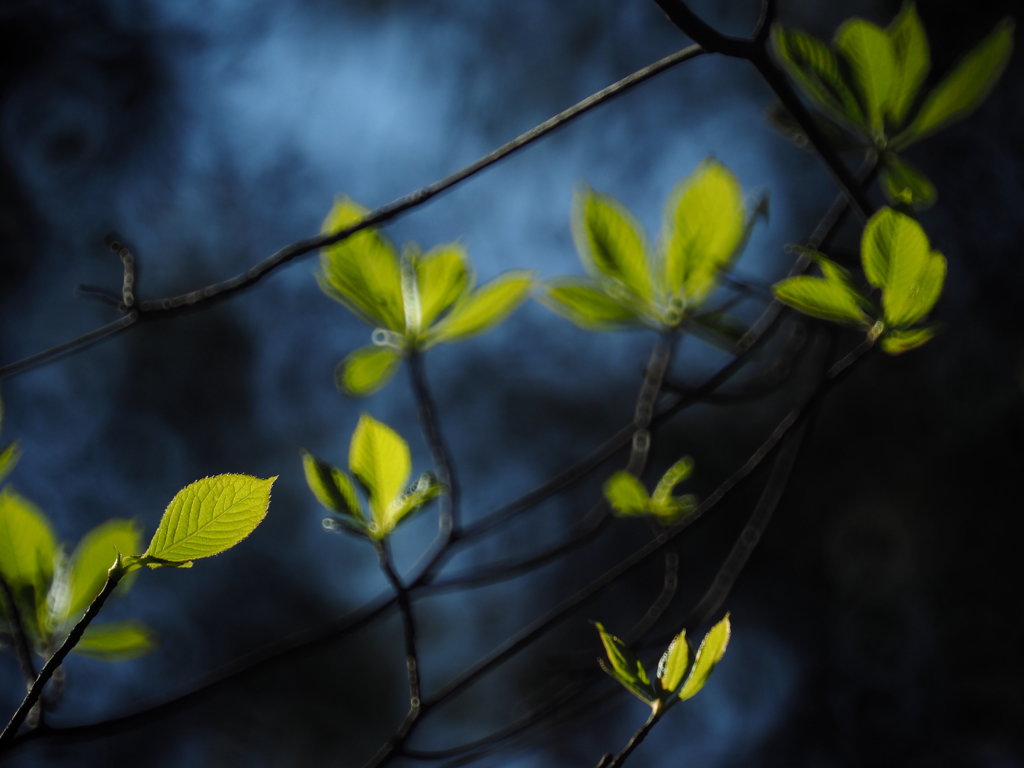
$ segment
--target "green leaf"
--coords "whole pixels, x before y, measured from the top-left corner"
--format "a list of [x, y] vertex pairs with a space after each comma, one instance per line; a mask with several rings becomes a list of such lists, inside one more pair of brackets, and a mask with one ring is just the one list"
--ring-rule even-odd
[[0, 574], [15, 591], [31, 590], [36, 605], [45, 598], [53, 573], [58, 550], [57, 543], [47, 518], [35, 505], [9, 488], [0, 491]]
[[946, 270], [946, 263], [942, 254], [930, 250], [927, 237], [919, 223], [911, 217], [889, 208], [883, 208], [870, 218], [863, 232], [861, 251], [865, 272], [872, 285], [882, 289], [882, 303], [884, 318], [888, 325], [898, 327], [911, 325], [922, 319], [933, 307], [941, 292]]
[[686, 633], [684, 629], [672, 640], [659, 662], [657, 676], [663, 690], [670, 693], [675, 691], [681, 684], [689, 665], [690, 649], [686, 637]]
[[[405, 314], [403, 304], [401, 279], [397, 253], [393, 245], [373, 228], [367, 228], [335, 244], [323, 249], [321, 259], [322, 274], [318, 277], [321, 287], [327, 294], [347, 307], [366, 323], [400, 332], [405, 331]], [[327, 233], [336, 232], [360, 221], [368, 214], [369, 210], [346, 198], [337, 201], [324, 221], [322, 232]]]
[[651, 497], [652, 502], [658, 507], [665, 506], [671, 502], [673, 493], [676, 487], [691, 475], [694, 465], [692, 457], [686, 456], [671, 465], [659, 481]]
[[269, 506], [271, 488], [277, 477], [263, 479], [241, 474], [222, 474], [193, 482], [177, 493], [168, 506], [148, 547], [142, 558], [173, 563], [189, 563], [193, 560], [216, 555], [232, 547], [249, 535], [266, 516]]
[[896, 64], [891, 40], [887, 32], [876, 25], [862, 19], [853, 18], [843, 23], [837, 31], [835, 39], [835, 46], [848, 62], [866, 111], [867, 125], [876, 142], [884, 140], [885, 132], [884, 118], [887, 112], [891, 93], [896, 80]]
[[415, 259], [415, 267], [419, 296], [422, 328], [428, 328], [439, 316], [465, 294], [471, 285], [471, 277], [467, 266], [468, 258], [464, 248], [456, 242], [433, 248], [426, 254]]
[[503, 274], [460, 299], [451, 309], [448, 315], [433, 327], [428, 334], [428, 344], [457, 341], [483, 333], [502, 321], [524, 301], [532, 287], [532, 273], [525, 270], [515, 270]]
[[374, 419], [367, 414], [362, 414], [351, 439], [349, 457], [349, 469], [368, 491], [371, 514], [370, 535], [377, 539], [382, 539], [390, 533], [396, 523], [392, 506], [398, 503], [398, 498], [407, 482], [411, 471], [411, 458], [409, 448], [405, 440], [388, 426]]
[[696, 653], [691, 670], [678, 694], [680, 700], [686, 700], [697, 694], [704, 686], [715, 665], [720, 661], [726, 651], [731, 633], [731, 625], [728, 613], [724, 618], [712, 627], [703, 640]]
[[566, 318], [578, 326], [587, 330], [607, 330], [632, 326], [643, 325], [643, 319], [635, 307], [630, 305], [628, 298], [621, 299], [609, 295], [599, 287], [599, 283], [588, 278], [561, 278], [547, 283], [545, 292], [540, 296], [540, 300], [545, 306]]
[[[815, 151], [806, 134], [803, 126], [780, 104], [776, 103], [768, 108], [766, 114], [769, 124], [792, 142], [797, 148], [813, 152]], [[838, 152], [843, 152], [863, 149], [864, 140], [846, 127], [824, 116], [820, 118], [812, 115], [813, 120], [830, 145]]]
[[427, 503], [441, 494], [444, 488], [431, 473], [424, 473], [411, 488], [389, 505], [382, 527], [390, 531], [399, 525], [404, 519], [422, 509]]
[[628, 516], [646, 514], [650, 506], [650, 499], [646, 490], [640, 480], [630, 473], [625, 471], [617, 471], [605, 482], [603, 490], [606, 499], [612, 508], [619, 514]]
[[865, 326], [869, 324], [868, 319], [861, 308], [861, 300], [855, 290], [843, 282], [808, 276], [798, 276], [785, 279], [774, 285], [773, 292], [779, 301], [807, 315], [837, 323], [856, 326]]
[[21, 453], [16, 441], [12, 441], [5, 446], [0, 450], [0, 482], [2, 482], [13, 470], [20, 458]]
[[131, 659], [144, 655], [155, 648], [155, 637], [151, 629], [139, 622], [133, 621], [98, 623], [90, 624], [73, 650], [77, 653], [110, 661]]
[[888, 199], [895, 204], [908, 205], [917, 210], [922, 210], [932, 206], [937, 198], [936, 189], [929, 179], [904, 159], [890, 153], [886, 155], [885, 162], [880, 173], [880, 183]]
[[710, 160], [702, 163], [698, 169], [678, 186], [668, 202], [662, 236], [665, 252], [665, 277], [668, 290], [673, 295], [680, 295], [690, 310], [699, 305], [716, 284], [719, 271], [729, 266], [745, 234], [743, 201], [739, 182], [732, 173], [717, 161]]
[[340, 391], [351, 397], [362, 397], [376, 392], [386, 384], [398, 369], [402, 359], [402, 352], [391, 347], [371, 345], [357, 349], [344, 358], [337, 368], [335, 374], [335, 382]]
[[892, 45], [896, 69], [896, 75], [890, 94], [888, 106], [889, 117], [893, 126], [902, 125], [930, 68], [930, 52], [926, 34], [913, 2], [905, 2], [900, 11], [887, 29]]
[[[142, 533], [135, 521], [128, 519], [111, 519], [94, 528], [84, 536], [72, 555], [68, 575], [68, 598], [63, 610], [59, 612], [59, 620], [80, 615], [85, 610], [102, 588], [107, 578], [107, 572], [114, 563], [118, 554], [134, 554], [140, 550]], [[121, 580], [120, 588], [124, 588], [130, 575]]]
[[365, 526], [365, 522], [360, 502], [350, 478], [345, 472], [319, 459], [309, 452], [303, 451], [302, 456], [304, 474], [308, 486], [315, 497], [324, 507], [333, 512], [350, 518]]
[[608, 665], [599, 660], [599, 664], [604, 671], [642, 700], [650, 704], [657, 698], [651, 686], [649, 678], [642, 664], [619, 638], [607, 632], [600, 623], [594, 623], [597, 629], [608, 660]]
[[586, 188], [576, 194], [574, 204], [573, 231], [577, 249], [585, 266], [598, 274], [619, 282], [643, 301], [648, 302], [652, 299], [651, 275], [641, 226], [627, 209], [612, 197]]
[[929, 341], [935, 334], [935, 329], [931, 327], [920, 327], [911, 329], [896, 329], [885, 332], [880, 341], [880, 345], [883, 351], [890, 355], [899, 355], [921, 346]]
[[794, 29], [786, 29], [776, 23], [772, 29], [772, 43], [776, 54], [785, 69], [807, 95], [822, 109], [841, 122], [862, 130], [866, 127], [864, 115], [855, 95], [847, 83], [840, 66], [839, 60], [827, 45], [813, 36]]
[[1008, 63], [1013, 46], [1014, 22], [1007, 18], [1002, 20], [982, 42], [959, 61], [948, 75], [930, 92], [918, 113], [904, 133], [897, 137], [896, 144], [902, 148], [971, 113], [991, 92]]

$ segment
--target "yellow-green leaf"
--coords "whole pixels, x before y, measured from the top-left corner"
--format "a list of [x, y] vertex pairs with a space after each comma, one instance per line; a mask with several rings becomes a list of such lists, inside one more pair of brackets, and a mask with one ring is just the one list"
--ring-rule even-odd
[[622, 298], [611, 296], [601, 288], [599, 283], [588, 278], [561, 278], [547, 283], [545, 292], [538, 298], [544, 305], [586, 330], [605, 330], [642, 325], [644, 320], [626, 296]]
[[724, 618], [712, 627], [703, 640], [695, 655], [692, 667], [678, 695], [681, 700], [686, 700], [697, 694], [704, 686], [715, 665], [721, 660], [727, 648], [731, 633], [731, 625], [728, 613]]
[[56, 540], [46, 517], [35, 505], [9, 488], [0, 491], [0, 574], [15, 591], [32, 589], [36, 601], [44, 599], [52, 577], [58, 549]]
[[630, 473], [625, 471], [617, 471], [605, 482], [603, 490], [606, 499], [615, 512], [627, 516], [644, 514], [648, 512], [650, 505], [650, 499], [646, 490], [640, 480]]
[[5, 446], [0, 450], [0, 482], [2, 482], [13, 470], [19, 460], [21, 453], [16, 441], [12, 441]]
[[446, 310], [462, 297], [472, 283], [467, 265], [468, 258], [464, 248], [458, 242], [437, 246], [415, 260], [415, 266], [420, 306], [421, 328], [428, 328]]
[[905, 2], [901, 9], [887, 30], [891, 40], [896, 68], [896, 75], [890, 94], [888, 107], [889, 117], [893, 126], [898, 127], [902, 125], [930, 68], [930, 52], [926, 34], [913, 2]]
[[735, 176], [719, 162], [711, 160], [702, 163], [695, 172], [678, 186], [668, 202], [663, 233], [666, 284], [670, 293], [681, 296], [689, 310], [699, 305], [716, 284], [719, 271], [729, 265], [744, 236], [745, 226], [741, 188]]
[[899, 355], [921, 346], [929, 341], [935, 334], [935, 329], [931, 327], [921, 327], [910, 329], [896, 329], [886, 332], [880, 340], [881, 350], [890, 355]]
[[866, 111], [867, 123], [873, 138], [880, 141], [885, 135], [884, 117], [888, 109], [890, 94], [895, 83], [896, 67], [892, 43], [887, 32], [876, 25], [862, 19], [853, 18], [841, 25], [836, 34], [835, 46], [848, 62]]
[[864, 326], [869, 324], [857, 293], [848, 285], [839, 281], [807, 276], [798, 276], [783, 280], [773, 287], [774, 294], [779, 301], [807, 315], [837, 323], [856, 326]]
[[1002, 20], [982, 42], [959, 61], [948, 75], [929, 93], [920, 110], [906, 130], [898, 139], [899, 146], [904, 147], [969, 114], [988, 96], [1008, 63], [1013, 46], [1014, 22], [1008, 18]]
[[362, 397], [377, 391], [387, 383], [397, 370], [402, 358], [402, 352], [391, 347], [371, 345], [357, 349], [344, 358], [337, 368], [335, 374], [335, 382], [341, 392], [352, 397]]
[[663, 690], [670, 693], [675, 691], [680, 685], [689, 665], [690, 649], [686, 637], [686, 633], [684, 629], [673, 639], [659, 662], [657, 677]]
[[772, 41], [775, 52], [783, 66], [809, 97], [832, 117], [847, 125], [864, 130], [866, 126], [864, 115], [856, 97], [844, 77], [837, 57], [825, 43], [810, 35], [799, 30], [783, 28], [779, 23], [772, 27]]
[[309, 452], [303, 451], [302, 456], [304, 475], [308, 486], [314, 496], [324, 507], [333, 512], [350, 517], [360, 522], [364, 521], [361, 505], [350, 478], [345, 472], [319, 459]]
[[692, 457], [686, 456], [675, 462], [664, 474], [656, 486], [651, 498], [654, 505], [659, 507], [668, 504], [676, 487], [691, 475], [694, 465]]
[[[405, 330], [405, 315], [402, 297], [402, 288], [397, 253], [393, 244], [374, 229], [368, 227], [335, 244], [323, 249], [321, 257], [322, 274], [317, 278], [326, 293], [346, 306], [366, 323], [400, 332]], [[345, 197], [334, 204], [323, 225], [323, 233], [336, 232], [362, 220], [370, 211]]]
[[608, 665], [599, 660], [600, 667], [612, 677], [642, 700], [649, 704], [657, 697], [651, 687], [649, 678], [642, 664], [624, 643], [621, 639], [607, 632], [600, 623], [594, 623], [597, 629], [608, 660]]
[[457, 341], [483, 333], [502, 321], [524, 301], [532, 287], [532, 273], [525, 270], [515, 270], [503, 274], [460, 299], [451, 309], [447, 316], [435, 325], [428, 334], [428, 344]]
[[935, 187], [927, 177], [904, 159], [894, 154], [888, 154], [880, 173], [880, 184], [888, 199], [895, 204], [909, 205], [916, 210], [923, 210], [933, 205], [937, 197]]
[[869, 219], [862, 233], [861, 248], [862, 265], [869, 283], [875, 287], [885, 290], [889, 283], [894, 261], [915, 258], [929, 250], [928, 240], [923, 230], [916, 220], [891, 208], [883, 207]]
[[155, 637], [151, 629], [137, 621], [97, 623], [90, 624], [73, 650], [74, 652], [110, 661], [132, 659], [146, 654], [155, 648]]
[[652, 296], [651, 276], [646, 247], [641, 226], [627, 209], [611, 196], [599, 194], [587, 187], [576, 193], [574, 202], [573, 233], [583, 263], [595, 273], [619, 282], [643, 301], [650, 301]]
[[[68, 599], [59, 619], [78, 616], [84, 611], [100, 591], [107, 577], [107, 572], [114, 563], [118, 553], [131, 556], [140, 550], [142, 533], [136, 522], [129, 519], [111, 519], [92, 529], [82, 539], [72, 554], [68, 576]], [[125, 582], [135, 574], [127, 574], [120, 583], [126, 586]]]
[[399, 525], [404, 519], [422, 509], [427, 503], [441, 494], [444, 489], [430, 473], [424, 473], [410, 489], [389, 504], [382, 527], [390, 531]]
[[224, 474], [205, 478], [190, 484], [177, 493], [168, 506], [146, 551], [142, 558], [181, 563], [216, 555], [232, 547], [251, 533], [264, 518], [269, 508], [271, 487], [277, 478], [261, 479], [243, 474]]
[[368, 492], [371, 514], [370, 535], [378, 539], [387, 536], [393, 528], [394, 521], [390, 513], [392, 505], [403, 491], [411, 472], [411, 455], [406, 441], [388, 426], [374, 419], [367, 414], [362, 414], [351, 439], [349, 457], [349, 468]]

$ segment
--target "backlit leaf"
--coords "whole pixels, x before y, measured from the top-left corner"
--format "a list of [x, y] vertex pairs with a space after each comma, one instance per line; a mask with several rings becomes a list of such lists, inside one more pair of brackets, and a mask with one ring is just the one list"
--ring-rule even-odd
[[1012, 51], [1014, 23], [1008, 18], [1001, 21], [982, 42], [959, 61], [948, 75], [930, 92], [919, 111], [907, 129], [897, 140], [899, 146], [904, 147], [969, 114], [986, 98], [997, 82], [1008, 62]]
[[637, 310], [624, 300], [610, 296], [598, 286], [599, 284], [587, 278], [561, 278], [547, 283], [546, 290], [540, 297], [540, 301], [546, 306], [586, 330], [606, 330], [631, 326], [642, 325], [643, 321]]
[[368, 491], [372, 522], [369, 533], [376, 538], [384, 538], [394, 526], [390, 523], [389, 508], [404, 489], [411, 472], [411, 458], [408, 446], [404, 439], [389, 427], [363, 413], [351, 438], [349, 457], [349, 469]]
[[574, 205], [573, 230], [577, 248], [585, 265], [591, 267], [596, 273], [619, 282], [644, 301], [650, 301], [652, 294], [651, 278], [646, 246], [640, 225], [625, 207], [612, 197], [597, 193], [588, 188], [576, 193]]
[[261, 479], [243, 474], [223, 474], [205, 478], [190, 484], [177, 493], [168, 506], [143, 557], [179, 563], [216, 555], [230, 548], [249, 535], [264, 518], [269, 508], [271, 486], [277, 478]]
[[341, 392], [352, 397], [362, 397], [377, 391], [387, 383], [397, 370], [402, 358], [402, 352], [391, 347], [371, 345], [357, 349], [344, 358], [335, 372], [335, 382]]
[[621, 515], [637, 515], [646, 513], [650, 505], [650, 500], [647, 492], [640, 480], [630, 473], [625, 471], [617, 471], [605, 482], [603, 490], [606, 499], [613, 509]]
[[719, 162], [711, 160], [702, 163], [695, 172], [678, 186], [668, 202], [662, 240], [665, 258], [666, 284], [670, 293], [681, 296], [689, 309], [698, 306], [716, 284], [719, 272], [729, 264], [744, 236], [745, 228], [743, 201], [739, 183], [735, 176]]
[[31, 589], [35, 600], [43, 600], [52, 577], [58, 549], [56, 539], [44, 514], [33, 504], [9, 488], [0, 491], [0, 573], [14, 591]]
[[901, 126], [930, 68], [930, 52], [926, 34], [913, 2], [905, 2], [900, 11], [887, 29], [892, 45], [896, 68], [896, 74], [889, 98], [889, 116], [893, 126]]
[[928, 342], [935, 334], [934, 328], [928, 327], [920, 327], [911, 329], [896, 329], [889, 331], [883, 335], [880, 341], [881, 350], [890, 355], [898, 355], [919, 347]]
[[437, 317], [458, 300], [472, 284], [467, 266], [468, 259], [464, 248], [456, 242], [436, 247], [415, 260], [415, 266], [419, 296], [422, 328], [426, 328], [433, 324]]
[[891, 208], [884, 207], [874, 214], [866, 224], [862, 234], [861, 247], [862, 262], [866, 276], [870, 284], [877, 288], [886, 289], [889, 283], [894, 261], [910, 258], [917, 258], [929, 249], [928, 240], [923, 230], [916, 220]]
[[798, 276], [783, 280], [773, 287], [774, 294], [779, 301], [807, 315], [828, 321], [857, 326], [863, 326], [869, 323], [856, 293], [851, 287], [842, 282], [808, 276]]
[[333, 512], [362, 521], [363, 517], [361, 505], [351, 480], [345, 472], [319, 459], [309, 452], [303, 451], [302, 456], [304, 474], [308, 486], [314, 496], [324, 507]]
[[12, 441], [0, 449], [0, 482], [2, 482], [13, 470], [19, 460], [21, 453], [16, 441]]
[[[322, 250], [321, 260], [322, 274], [317, 278], [325, 292], [346, 306], [366, 323], [398, 331], [405, 329], [405, 314], [403, 306], [401, 281], [397, 253], [393, 245], [374, 229], [368, 228]], [[323, 233], [333, 233], [360, 221], [370, 211], [345, 197], [334, 204], [323, 225]]]
[[715, 665], [721, 660], [727, 648], [731, 632], [731, 625], [728, 613], [724, 618], [712, 627], [703, 640], [695, 655], [692, 667], [678, 695], [681, 700], [687, 700], [700, 691], [704, 686]]
[[452, 307], [448, 315], [433, 327], [428, 335], [430, 343], [450, 342], [464, 339], [483, 333], [502, 321], [524, 301], [532, 287], [532, 273], [525, 270], [516, 270], [505, 273], [465, 296]]
[[422, 509], [427, 503], [441, 494], [444, 489], [430, 473], [424, 473], [411, 488], [402, 495], [394, 499], [388, 506], [385, 517], [382, 521], [381, 527], [382, 531], [391, 531], [401, 523], [404, 519]]
[[681, 685], [684, 675], [689, 667], [690, 649], [686, 637], [686, 633], [684, 629], [673, 639], [659, 662], [657, 676], [664, 691], [673, 692]]
[[74, 646], [73, 652], [110, 661], [136, 658], [153, 650], [155, 646], [155, 637], [152, 631], [142, 623], [134, 621], [121, 621], [123, 622], [91, 623], [86, 629], [78, 643]]
[[826, 44], [811, 35], [795, 29], [787, 29], [776, 23], [772, 29], [772, 43], [776, 54], [786, 70], [814, 102], [831, 116], [848, 125], [862, 129], [866, 127], [864, 115], [856, 97], [844, 77], [838, 58]]
[[935, 187], [927, 177], [901, 157], [894, 154], [888, 154], [880, 173], [880, 183], [888, 199], [895, 204], [908, 205], [917, 210], [922, 210], [933, 205], [937, 197]]
[[642, 700], [650, 704], [656, 696], [652, 689], [649, 678], [642, 664], [617, 636], [609, 634], [600, 623], [595, 623], [609, 663], [599, 662], [603, 670]]
[[835, 48], [846, 58], [859, 91], [866, 111], [867, 123], [874, 138], [881, 141], [885, 134], [884, 118], [887, 111], [891, 92], [896, 79], [896, 67], [892, 43], [886, 31], [867, 21], [855, 18], [847, 21], [836, 31]]
[[[76, 617], [84, 611], [100, 591], [107, 578], [107, 572], [114, 563], [118, 553], [128, 555], [137, 553], [141, 547], [142, 532], [134, 520], [126, 519], [111, 519], [90, 530], [82, 539], [72, 554], [68, 576], [68, 600], [60, 618]], [[120, 583], [126, 586], [125, 582], [135, 574], [127, 574]]]

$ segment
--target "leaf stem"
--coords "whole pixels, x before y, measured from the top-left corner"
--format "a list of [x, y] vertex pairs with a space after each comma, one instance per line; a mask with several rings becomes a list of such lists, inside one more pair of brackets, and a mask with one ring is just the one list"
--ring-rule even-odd
[[0, 735], [0, 752], [9, 747], [19, 728], [39, 698], [43, 689], [65, 658], [79, 641], [87, 627], [99, 612], [107, 599], [127, 572], [119, 558], [108, 571], [107, 578], [101, 590], [90, 604], [86, 611], [51, 657], [46, 661], [22, 702]]

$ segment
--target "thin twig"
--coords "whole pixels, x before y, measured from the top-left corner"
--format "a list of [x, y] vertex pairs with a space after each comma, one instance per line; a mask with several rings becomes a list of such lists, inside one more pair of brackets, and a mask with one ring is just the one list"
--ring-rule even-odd
[[598, 764], [597, 768], [619, 768], [629, 756], [640, 744], [659, 720], [664, 711], [660, 708], [652, 707], [651, 713], [647, 720], [631, 737], [623, 749], [613, 757], [606, 755], [602, 757]]
[[336, 232], [307, 238], [288, 245], [234, 277], [179, 295], [136, 303], [137, 312], [129, 313], [116, 322], [19, 361], [0, 367], [0, 381], [85, 348], [134, 325], [138, 320], [172, 316], [180, 312], [222, 300], [250, 287], [267, 275], [298, 257], [343, 240], [363, 229], [381, 225], [412, 209], [416, 208], [609, 100], [669, 69], [704, 53], [700, 46], [690, 46], [641, 68], [534, 127], [458, 171], [374, 210], [359, 222]]
[[109, 570], [103, 588], [90, 604], [86, 611], [51, 657], [46, 661], [22, 702], [0, 735], [0, 752], [9, 747], [18, 730], [42, 693], [43, 689], [61, 663], [79, 641], [86, 628], [99, 612], [108, 598], [127, 571], [118, 560]]
[[423, 368], [423, 357], [414, 350], [407, 358], [411, 385], [414, 393], [420, 423], [436, 469], [438, 482], [446, 488], [440, 500], [441, 512], [439, 519], [439, 534], [442, 547], [453, 538], [457, 538], [459, 534], [459, 512], [460, 490], [450, 451], [442, 433], [435, 403], [428, 386]]

